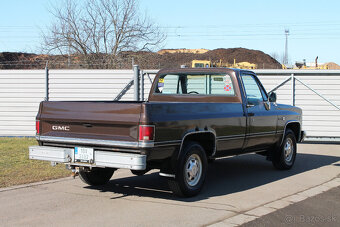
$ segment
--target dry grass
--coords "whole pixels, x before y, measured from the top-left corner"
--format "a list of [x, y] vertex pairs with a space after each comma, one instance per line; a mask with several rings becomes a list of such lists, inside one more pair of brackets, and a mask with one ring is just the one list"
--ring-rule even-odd
[[52, 167], [49, 162], [40, 161], [34, 160], [29, 160], [28, 155], [28, 147], [33, 145], [37, 145], [36, 139], [32, 138], [6, 138], [0, 138], [0, 188], [3, 187], [28, 183], [70, 176], [70, 171], [66, 170], [64, 165], [57, 165], [56, 167]]

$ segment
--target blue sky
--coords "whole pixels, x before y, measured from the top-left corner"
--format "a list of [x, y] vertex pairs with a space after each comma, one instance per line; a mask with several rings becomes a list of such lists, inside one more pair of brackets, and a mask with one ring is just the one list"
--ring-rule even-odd
[[[167, 34], [167, 38], [162, 48], [204, 48], [208, 49], [241, 47], [260, 50], [270, 54], [275, 53], [283, 55], [285, 41], [284, 30], [289, 28], [289, 58], [292, 63], [304, 59], [308, 62], [313, 62], [316, 56], [319, 56], [319, 62], [326, 62], [333, 61], [340, 64], [340, 1], [291, 0], [281, 1], [257, 0], [259, 1], [244, 0], [240, 1], [214, 0], [207, 1], [197, 0], [140, 0], [140, 10], [147, 13]], [[40, 39], [40, 32], [53, 20], [48, 10], [50, 1], [42, 0], [3, 0], [0, 9], [0, 52], [7, 51], [18, 51], [39, 53]]]

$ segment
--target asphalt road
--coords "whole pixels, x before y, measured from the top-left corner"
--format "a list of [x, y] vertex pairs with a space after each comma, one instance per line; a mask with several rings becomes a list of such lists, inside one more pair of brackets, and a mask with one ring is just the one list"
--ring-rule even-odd
[[[209, 166], [208, 175], [204, 188], [199, 196], [192, 198], [182, 199], [174, 197], [171, 193], [165, 180], [158, 176], [158, 172], [152, 172], [141, 177], [133, 176], [128, 170], [118, 170], [108, 184], [102, 187], [91, 187], [84, 184], [78, 179], [67, 178], [56, 181], [10, 188], [0, 189], [0, 226], [44, 226], [48, 225], [59, 226], [91, 226], [95, 225], [106, 226], [187, 226], [217, 225], [226, 226], [225, 221], [233, 217], [277, 201], [281, 203], [283, 198], [302, 198], [297, 194], [305, 191], [308, 192], [315, 187], [337, 178], [340, 173], [340, 145], [329, 145], [299, 144], [297, 159], [294, 168], [288, 171], [277, 171], [272, 166], [263, 156], [255, 155], [246, 155], [218, 160]], [[300, 199], [290, 199], [287, 204], [291, 204]], [[276, 211], [271, 208], [266, 209], [270, 211]], [[261, 212], [255, 216], [261, 216]]]
[[255, 220], [242, 225], [242, 227], [265, 226], [281, 226], [304, 227], [315, 226], [340, 227], [340, 187], [337, 187], [323, 193], [294, 204], [288, 206], [288, 207], [281, 209], [269, 214]]

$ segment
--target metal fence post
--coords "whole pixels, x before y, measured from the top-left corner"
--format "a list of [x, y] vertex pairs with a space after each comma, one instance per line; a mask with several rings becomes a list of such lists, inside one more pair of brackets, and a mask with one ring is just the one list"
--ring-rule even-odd
[[292, 98], [291, 96], [292, 100], [292, 106], [295, 106], [295, 79], [294, 74], [291, 74], [291, 85], [292, 85], [291, 90]]
[[48, 65], [48, 61], [46, 62], [45, 71], [45, 101], [49, 101], [49, 72]]
[[139, 85], [140, 87], [139, 78], [139, 66], [137, 65], [133, 65], [134, 77], [134, 99], [135, 101], [139, 101]]
[[140, 81], [141, 89], [141, 101], [144, 101], [144, 75], [143, 71], [140, 71], [140, 75], [141, 83]]

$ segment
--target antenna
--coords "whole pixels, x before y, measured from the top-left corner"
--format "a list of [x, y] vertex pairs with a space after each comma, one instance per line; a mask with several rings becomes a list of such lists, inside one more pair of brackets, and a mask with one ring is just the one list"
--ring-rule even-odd
[[284, 64], [287, 65], [288, 63], [288, 41], [289, 29], [285, 29], [285, 34], [286, 38], [285, 47], [284, 60]]

